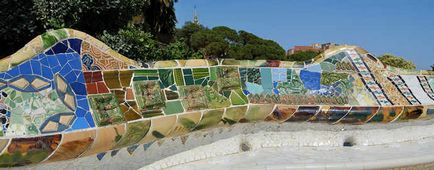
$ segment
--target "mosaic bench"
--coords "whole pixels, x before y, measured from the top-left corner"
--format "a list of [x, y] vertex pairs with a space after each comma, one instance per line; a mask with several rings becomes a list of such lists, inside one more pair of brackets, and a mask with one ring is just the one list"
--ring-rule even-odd
[[185, 60], [160, 61], [140, 64], [117, 53], [98, 40], [84, 33], [70, 29], [61, 29], [48, 32], [35, 38], [16, 53], [0, 61], [0, 136], [0, 167], [8, 167], [66, 160], [95, 155], [100, 161], [108, 151], [114, 154], [124, 147], [131, 154], [141, 145], [163, 138], [188, 134], [192, 131], [247, 122], [270, 121], [279, 123], [288, 122], [319, 122], [333, 124], [343, 123], [356, 124], [403, 121], [415, 119], [429, 119], [434, 113], [434, 73], [427, 71], [409, 71], [386, 66], [365, 50], [354, 46], [339, 46], [328, 50], [310, 61], [300, 62], [273, 61], [269, 60], [243, 61], [229, 59]]

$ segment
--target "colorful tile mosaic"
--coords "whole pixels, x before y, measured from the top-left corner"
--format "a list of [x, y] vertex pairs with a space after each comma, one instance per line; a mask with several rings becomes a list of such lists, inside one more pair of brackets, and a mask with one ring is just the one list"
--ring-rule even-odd
[[[410, 72], [383, 66], [381, 62], [361, 48], [350, 46], [340, 46], [326, 51], [314, 59], [304, 62], [297, 62], [262, 60], [255, 61], [226, 59], [202, 60], [181, 60], [148, 62], [143, 69], [135, 62], [115, 52], [101, 42], [84, 33], [69, 29], [62, 29], [48, 32], [34, 39], [21, 50], [7, 58], [0, 61], [0, 150], [0, 167], [21, 166], [43, 162], [52, 162], [78, 158], [86, 156], [96, 156], [97, 160], [103, 160], [107, 155], [116, 156], [123, 147], [131, 154], [142, 145], [146, 149], [152, 143], [166, 137], [185, 135], [192, 131], [247, 122], [269, 121], [274, 122], [304, 122], [338, 124], [342, 123], [355, 124], [382, 122], [406, 121], [422, 118], [430, 118], [434, 116], [434, 74], [430, 72]], [[182, 140], [184, 144], [188, 138], [184, 136]]]

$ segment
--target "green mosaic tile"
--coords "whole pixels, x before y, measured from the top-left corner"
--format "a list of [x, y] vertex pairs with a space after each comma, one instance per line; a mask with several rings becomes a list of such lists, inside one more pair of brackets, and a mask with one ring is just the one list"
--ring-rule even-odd
[[204, 88], [201, 86], [196, 85], [194, 86], [185, 86], [180, 88], [180, 93], [182, 97], [183, 95], [183, 105], [187, 111], [195, 110], [206, 109], [208, 106]]
[[179, 69], [174, 69], [174, 77], [176, 85], [181, 86], [185, 85], [184, 84], [184, 78], [182, 72], [182, 70], [178, 68]]
[[169, 86], [174, 84], [173, 74], [173, 70], [171, 69], [159, 69], [159, 77], [161, 81], [164, 86], [165, 87], [169, 87]]
[[221, 108], [230, 106], [231, 104], [229, 99], [223, 96], [214, 89], [210, 87], [205, 87], [205, 94], [207, 98], [208, 102], [208, 103], [209, 108]]
[[185, 81], [185, 85], [194, 85], [194, 83], [195, 85], [194, 80], [192, 76], [184, 76]]
[[182, 106], [181, 101], [167, 101], [166, 104], [165, 108], [163, 109], [165, 114], [168, 115], [178, 113], [184, 112], [184, 110]]
[[198, 79], [202, 78], [210, 76], [209, 75], [209, 69], [207, 68], [194, 68], [193, 71], [193, 75], [194, 79]]
[[124, 122], [124, 119], [119, 107], [119, 103], [114, 95], [110, 93], [111, 94], [90, 95], [89, 96], [89, 102], [91, 107], [93, 111], [93, 114], [98, 125], [99, 126], [103, 126], [121, 123]]
[[8, 98], [5, 99], [5, 104], [9, 106], [9, 110], [11, 114], [10, 122], [11, 126], [8, 130], [7, 134], [12, 135], [32, 135], [39, 134], [39, 128], [49, 117], [59, 113], [72, 112], [60, 99], [56, 91], [50, 88], [44, 90], [40, 92], [29, 93], [16, 91], [16, 90], [9, 87], [3, 90], [7, 94], [9, 94]]
[[227, 89], [232, 89], [239, 88], [241, 87], [240, 78], [237, 67], [226, 67], [228, 66], [222, 67], [222, 66], [217, 68], [217, 83], [218, 91], [224, 90]]
[[152, 110], [159, 109], [164, 106], [164, 98], [161, 92], [159, 81], [135, 81], [134, 83], [133, 81], [133, 86], [137, 103], [139, 108], [141, 112], [143, 112], [147, 110]]
[[217, 80], [217, 67], [210, 67], [210, 80], [214, 81]]
[[195, 128], [195, 130], [198, 130], [213, 127], [217, 125], [221, 122], [224, 110], [223, 109], [219, 109], [217, 110], [211, 110], [204, 113], [202, 118], [201, 120]]
[[55, 44], [57, 42], [57, 38], [55, 36], [48, 33], [45, 33], [41, 35], [42, 40], [43, 42], [43, 46], [44, 48], [48, 48]]
[[119, 140], [114, 148], [120, 148], [132, 145], [137, 143], [147, 134], [149, 130], [151, 125], [151, 121], [149, 120], [144, 120], [146, 121], [142, 121], [132, 122], [127, 124], [127, 130], [125, 134], [123, 134], [122, 138]]
[[245, 117], [248, 121], [252, 122], [264, 120], [267, 116], [268, 115], [273, 111], [274, 105], [272, 104], [266, 104], [262, 105], [250, 105], [247, 112]]
[[247, 104], [247, 101], [243, 99], [243, 98], [239, 96], [239, 94], [233, 91], [232, 91], [230, 95], [231, 103], [234, 105], [242, 105]]
[[158, 70], [156, 69], [145, 69], [141, 70], [134, 70], [134, 76], [158, 76]]
[[225, 113], [223, 117], [223, 119], [226, 123], [231, 124], [233, 124], [237, 122], [243, 118], [244, 118], [245, 114], [247, 110], [247, 106], [239, 106], [237, 107], [233, 107], [227, 108]]

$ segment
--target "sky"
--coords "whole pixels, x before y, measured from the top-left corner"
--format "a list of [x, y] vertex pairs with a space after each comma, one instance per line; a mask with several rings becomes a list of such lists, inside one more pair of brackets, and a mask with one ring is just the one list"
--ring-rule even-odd
[[191, 21], [193, 17], [194, 5], [196, 8], [200, 23], [210, 28], [217, 26], [227, 26], [234, 29], [247, 31], [266, 39], [274, 40], [286, 50], [295, 45], [308, 45], [314, 43], [321, 43], [332, 42], [340, 44], [347, 44], [360, 46], [377, 56], [386, 53], [391, 53], [414, 62], [418, 69], [429, 69], [434, 63], [434, 0], [179, 0], [175, 4], [175, 8], [178, 22], [176, 27], [181, 27], [187, 21]]

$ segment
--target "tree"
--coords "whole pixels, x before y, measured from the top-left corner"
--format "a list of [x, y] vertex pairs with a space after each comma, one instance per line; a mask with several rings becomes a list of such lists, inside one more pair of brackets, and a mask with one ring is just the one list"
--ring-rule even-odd
[[14, 0], [0, 0], [0, 39], [0, 58], [13, 53], [23, 46], [37, 35], [41, 34], [44, 30], [40, 28], [42, 28], [40, 23], [36, 19], [36, 13], [32, 9], [33, 5], [32, 1]]
[[100, 36], [98, 38], [100, 39], [113, 49], [126, 56], [132, 59], [148, 61], [151, 60], [160, 60], [163, 56], [163, 52], [161, 46], [158, 41], [154, 39], [153, 35], [138, 28], [133, 26], [130, 26], [124, 29], [120, 29], [117, 33], [110, 33], [106, 31]]
[[414, 63], [410, 61], [408, 61], [401, 57], [393, 55], [394, 54], [385, 54], [377, 58], [385, 64], [391, 66], [399, 68], [408, 69], [416, 69], [416, 67]]
[[188, 47], [184, 42], [178, 40], [176, 41], [171, 43], [164, 48], [164, 52], [163, 57], [164, 60], [183, 59], [193, 58], [192, 57], [192, 51], [190, 51]]
[[217, 34], [221, 36], [225, 42], [226, 41], [228, 44], [233, 45], [238, 45], [240, 40], [239, 36], [237, 32], [237, 31], [225, 26], [218, 26], [213, 28], [212, 27], [212, 31]]
[[109, 0], [97, 0], [93, 1], [83, 0], [33, 0], [34, 4], [34, 9], [37, 15], [37, 19], [43, 23], [44, 29], [72, 28], [80, 30], [94, 36], [100, 34], [104, 31], [115, 32], [121, 28], [125, 27], [134, 16], [141, 15], [144, 9], [148, 8], [150, 5], [150, 1], [132, 0], [119, 0], [115, 1]]
[[149, 32], [158, 40], [167, 43], [172, 42], [175, 32], [176, 18], [173, 5], [177, 0], [90, 0], [31, 0], [27, 1], [13, 0], [0, 0], [0, 8], [0, 46], [1, 44], [0, 56], [4, 56], [16, 51], [33, 38], [49, 29], [68, 28], [77, 29], [93, 36], [98, 36], [106, 32], [113, 34], [124, 28], [129, 24], [133, 24], [138, 28], [144, 31]]
[[177, 2], [177, 0], [150, 0], [149, 6], [144, 9], [143, 17], [145, 21], [149, 27], [151, 32], [158, 40], [162, 42], [167, 43], [173, 40], [175, 32], [175, 26], [177, 21], [176, 18], [174, 6], [174, 2]]
[[202, 31], [208, 29], [201, 25], [190, 22], [186, 22], [183, 26], [182, 28], [176, 30], [176, 32], [175, 36], [177, 40], [184, 41], [190, 48], [191, 46], [191, 40], [190, 40], [192, 35], [197, 32]]
[[234, 56], [234, 58], [241, 59], [264, 59], [283, 60], [285, 55], [285, 50], [277, 43], [271, 40], [267, 40], [260, 38], [253, 34], [242, 30], [237, 33], [239, 34], [240, 48], [239, 47], [240, 52], [237, 52], [238, 56]]
[[211, 29], [203, 29], [198, 31], [191, 34], [190, 41], [190, 48], [195, 51], [202, 51], [206, 57], [215, 58], [224, 58], [247, 59], [275, 59], [280, 60], [285, 56], [285, 52], [283, 48], [274, 41], [262, 39], [251, 33], [244, 31], [237, 31], [227, 27], [223, 26], [219, 26]]
[[318, 55], [320, 54], [320, 52], [310, 51], [301, 51], [299, 52], [298, 52], [294, 54], [288, 55], [288, 60], [291, 61], [305, 61], [310, 60], [314, 58]]

